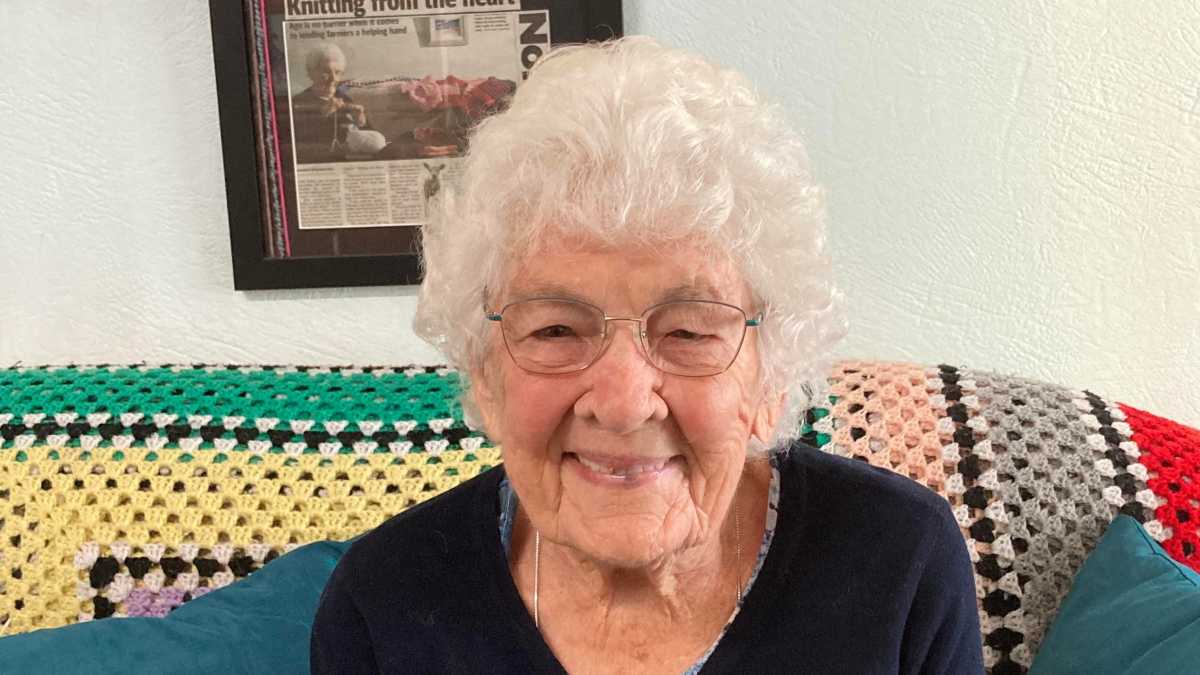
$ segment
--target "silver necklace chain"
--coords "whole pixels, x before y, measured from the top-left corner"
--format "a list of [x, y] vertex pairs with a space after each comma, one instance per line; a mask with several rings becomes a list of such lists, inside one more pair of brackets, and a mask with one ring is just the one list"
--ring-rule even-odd
[[[743, 590], [741, 576], [742, 565], [741, 560], [741, 535], [740, 512], [735, 507], [734, 514], [735, 536], [735, 567], [737, 584], [736, 589], [736, 603], [735, 608], [740, 607], [743, 597]], [[539, 595], [540, 583], [540, 530], [535, 530], [535, 547], [533, 593], [533, 616], [535, 623], [535, 627], [540, 629]]]
[[533, 607], [533, 611], [535, 623], [535, 627], [540, 628], [539, 604], [540, 570], [540, 530], [535, 530], [535, 547], [534, 570]]

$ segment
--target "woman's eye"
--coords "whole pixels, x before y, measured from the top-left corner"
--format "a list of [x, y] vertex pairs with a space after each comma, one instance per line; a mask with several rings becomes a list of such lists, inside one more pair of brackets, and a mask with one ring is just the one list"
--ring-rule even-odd
[[697, 333], [684, 329], [676, 329], [669, 332], [666, 337], [689, 341], [700, 340], [708, 336], [703, 334]]
[[562, 338], [574, 336], [574, 332], [570, 327], [559, 324], [544, 327], [533, 332], [532, 336], [536, 338], [547, 339]]

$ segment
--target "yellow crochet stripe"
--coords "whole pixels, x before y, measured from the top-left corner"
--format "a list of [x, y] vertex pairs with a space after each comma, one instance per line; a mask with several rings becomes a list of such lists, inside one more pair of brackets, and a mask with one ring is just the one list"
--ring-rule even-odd
[[156, 454], [135, 448], [114, 459], [112, 450], [97, 450], [86, 460], [81, 449], [36, 446], [26, 450], [27, 460], [0, 463], [0, 636], [67, 624], [91, 613], [90, 602], [77, 600], [76, 585], [89, 579], [73, 562], [82, 545], [92, 541], [104, 547], [121, 540], [136, 550], [153, 543], [172, 549], [191, 542], [204, 551], [220, 543], [241, 547], [258, 544], [281, 550], [322, 539], [345, 540], [376, 526], [390, 516], [477, 475], [486, 466], [500, 463], [500, 449], [447, 450], [439, 454], [440, 463], [431, 464], [427, 453], [393, 454], [345, 455], [305, 455], [193, 452], [188, 462], [181, 450], [165, 449]]

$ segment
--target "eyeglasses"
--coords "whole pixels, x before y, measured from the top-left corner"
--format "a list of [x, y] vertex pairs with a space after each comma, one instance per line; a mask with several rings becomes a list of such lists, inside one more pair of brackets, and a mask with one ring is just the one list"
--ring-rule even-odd
[[729, 368], [739, 354], [748, 327], [760, 326], [763, 316], [762, 311], [750, 318], [740, 307], [720, 302], [692, 300], [666, 302], [650, 307], [639, 317], [611, 317], [598, 307], [579, 301], [557, 298], [534, 298], [511, 303], [494, 313], [484, 308], [486, 319], [501, 323], [505, 344], [515, 364], [531, 373], [556, 374], [585, 370], [600, 357], [611, 337], [608, 326], [610, 321], [629, 321], [638, 323], [639, 342], [649, 362], [666, 373], [690, 377], [702, 377], [720, 374]]

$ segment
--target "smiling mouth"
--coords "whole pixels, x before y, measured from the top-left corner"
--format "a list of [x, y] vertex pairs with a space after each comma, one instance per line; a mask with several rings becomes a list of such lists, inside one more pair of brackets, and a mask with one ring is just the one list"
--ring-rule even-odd
[[564, 457], [574, 458], [584, 467], [597, 474], [619, 478], [632, 479], [662, 471], [673, 458], [669, 457], [650, 459], [632, 459], [597, 457], [586, 457], [577, 453], [564, 453]]

